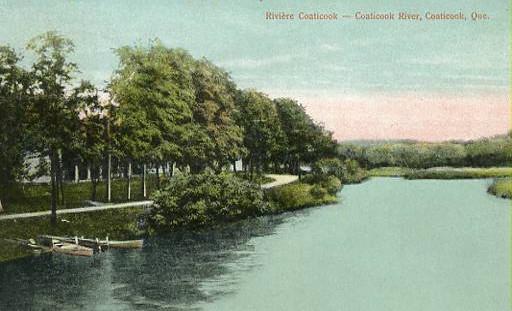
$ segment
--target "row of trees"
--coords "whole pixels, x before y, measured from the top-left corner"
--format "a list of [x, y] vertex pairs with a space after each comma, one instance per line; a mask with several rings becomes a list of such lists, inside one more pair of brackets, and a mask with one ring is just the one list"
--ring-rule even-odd
[[391, 166], [398, 166], [412, 168], [424, 168], [446, 166], [453, 166], [457, 167], [468, 166], [477, 167], [508, 166], [512, 165], [512, 133], [506, 135], [464, 142], [425, 143], [413, 142], [384, 143], [370, 145], [340, 144], [338, 147], [338, 154], [341, 158], [348, 159], [355, 159], [364, 166], [369, 168]]
[[40, 172], [50, 175], [52, 206], [52, 221], [56, 219], [56, 209], [59, 197], [63, 201], [63, 177], [69, 164], [87, 165], [91, 173], [93, 199], [102, 170], [110, 182], [112, 160], [121, 166], [128, 185], [127, 199], [130, 199], [132, 166], [139, 166], [144, 179], [142, 190], [146, 197], [145, 177], [148, 165], [156, 169], [175, 166], [196, 174], [207, 170], [219, 172], [238, 159], [243, 159], [244, 167], [251, 172], [271, 169], [299, 172], [301, 163], [310, 163], [320, 158], [335, 155], [335, 144], [331, 134], [309, 117], [302, 106], [292, 99], [271, 99], [263, 93], [253, 90], [239, 90], [227, 72], [205, 59], [195, 59], [183, 49], [168, 49], [160, 41], [153, 41], [147, 46], [127, 46], [114, 50], [119, 58], [119, 65], [103, 91], [87, 81], [77, 82], [78, 66], [68, 59], [74, 49], [74, 43], [54, 32], [49, 32], [32, 39], [26, 49], [35, 55], [34, 62], [27, 68], [21, 65], [21, 55], [6, 45], [0, 48], [0, 185], [31, 179], [26, 160], [28, 156], [40, 156]]

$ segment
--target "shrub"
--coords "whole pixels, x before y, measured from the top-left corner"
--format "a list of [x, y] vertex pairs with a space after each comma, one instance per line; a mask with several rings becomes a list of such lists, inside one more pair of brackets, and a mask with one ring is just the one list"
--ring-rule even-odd
[[498, 197], [512, 199], [512, 179], [508, 178], [505, 178], [501, 179], [495, 179], [488, 189], [488, 192]]
[[318, 176], [334, 176], [338, 178], [342, 182], [347, 184], [354, 183], [358, 183], [368, 177], [365, 170], [361, 168], [358, 162], [352, 159], [348, 159], [343, 162], [341, 160], [334, 158], [329, 158], [327, 159], [322, 159], [316, 162], [312, 165], [312, 169], [313, 175]]
[[324, 197], [330, 193], [324, 188], [318, 184], [316, 184], [312, 186], [310, 190], [310, 194], [316, 199], [320, 199]]
[[275, 213], [300, 209], [302, 208], [315, 206], [332, 203], [336, 202], [336, 197], [328, 193], [327, 190], [318, 184], [312, 185], [305, 183], [299, 182], [271, 189], [269, 190], [268, 195], [269, 199], [272, 203], [273, 211]]
[[330, 194], [335, 194], [342, 188], [342, 184], [340, 180], [337, 177], [333, 176], [327, 176], [324, 180], [320, 182], [320, 185]]
[[269, 204], [265, 202], [263, 192], [258, 185], [229, 174], [222, 174], [216, 175], [209, 173], [176, 176], [161, 190], [154, 193], [152, 197], [155, 204], [148, 218], [149, 229], [157, 231], [168, 231], [180, 227], [199, 227], [213, 223], [231, 221], [252, 216], [262, 215], [270, 209]]

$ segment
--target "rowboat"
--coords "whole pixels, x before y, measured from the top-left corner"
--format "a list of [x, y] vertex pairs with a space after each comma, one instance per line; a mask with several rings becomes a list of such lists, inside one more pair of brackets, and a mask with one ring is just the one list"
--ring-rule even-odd
[[41, 238], [48, 240], [56, 240], [68, 243], [72, 243], [83, 246], [95, 249], [96, 250], [104, 250], [108, 248], [121, 249], [138, 249], [143, 247], [143, 240], [131, 240], [123, 241], [109, 240], [108, 237], [104, 240], [94, 239], [89, 239], [81, 237], [71, 237], [49, 236], [41, 236]]
[[88, 257], [93, 256], [94, 252], [92, 248], [90, 248], [83, 246], [70, 243], [60, 242], [59, 243], [55, 243], [52, 248], [51, 248], [53, 252], [63, 254], [77, 256], [86, 256]]
[[107, 246], [111, 248], [122, 249], [135, 249], [142, 248], [143, 246], [143, 240], [137, 240], [117, 241], [111, 241], [107, 240], [106, 242]]

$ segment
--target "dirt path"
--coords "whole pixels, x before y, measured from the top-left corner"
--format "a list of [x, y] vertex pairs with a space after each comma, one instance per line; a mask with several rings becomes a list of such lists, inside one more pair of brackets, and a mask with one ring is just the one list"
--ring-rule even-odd
[[283, 175], [271, 174], [267, 174], [266, 176], [274, 179], [274, 181], [266, 184], [264, 184], [261, 186], [263, 189], [267, 189], [287, 184], [294, 182], [298, 180], [298, 176], [294, 175]]
[[[57, 210], [57, 215], [58, 215], [89, 212], [106, 210], [111, 209], [116, 209], [132, 207], [148, 207], [152, 205], [154, 201], [148, 200], [144, 201], [130, 202], [125, 203], [113, 204], [104, 204], [96, 206], [68, 209]], [[292, 175], [285, 175], [269, 174], [265, 176], [267, 176], [274, 179], [274, 181], [260, 186], [264, 189], [267, 189], [287, 184], [296, 181], [299, 177]], [[51, 216], [51, 211], [41, 211], [39, 212], [24, 213], [16, 214], [0, 215], [0, 220], [8, 220], [28, 218], [46, 216]]]

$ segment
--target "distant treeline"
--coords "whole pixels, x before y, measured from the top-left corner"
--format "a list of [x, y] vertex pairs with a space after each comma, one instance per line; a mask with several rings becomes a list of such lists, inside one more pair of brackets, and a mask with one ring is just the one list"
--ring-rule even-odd
[[476, 167], [512, 166], [512, 132], [507, 135], [493, 137], [464, 142], [452, 142], [432, 143], [407, 141], [401, 142], [373, 142], [370, 144], [365, 144], [343, 143], [338, 146], [338, 155], [343, 159], [353, 159], [359, 162], [363, 167], [370, 168], [393, 166], [412, 168], [424, 168], [448, 166], [459, 167], [467, 166]]

